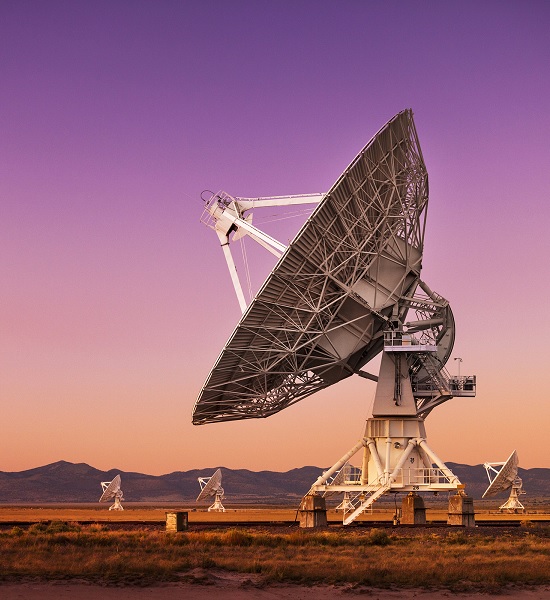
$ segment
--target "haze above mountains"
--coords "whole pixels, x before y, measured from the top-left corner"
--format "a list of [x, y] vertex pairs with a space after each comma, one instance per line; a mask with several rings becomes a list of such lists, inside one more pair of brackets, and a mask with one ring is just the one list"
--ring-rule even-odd
[[[121, 475], [125, 502], [171, 502], [194, 503], [200, 490], [197, 478], [211, 476], [215, 468], [177, 472], [156, 476], [114, 469], [102, 471], [84, 463], [74, 464], [63, 460], [54, 463], [28, 470], [17, 472], [0, 472], [0, 503], [24, 503], [97, 502], [101, 493], [100, 481], [111, 481], [117, 473]], [[296, 504], [307, 491], [323, 469], [319, 467], [307, 466], [284, 472], [238, 470], [221, 467], [227, 504], [238, 503], [257, 504]], [[454, 463], [446, 463], [466, 486], [466, 491], [476, 499], [480, 499], [488, 484], [486, 473], [482, 465], [472, 466]], [[550, 468], [520, 469], [519, 473], [528, 494], [521, 499], [550, 498]], [[506, 492], [498, 497], [507, 497]]]

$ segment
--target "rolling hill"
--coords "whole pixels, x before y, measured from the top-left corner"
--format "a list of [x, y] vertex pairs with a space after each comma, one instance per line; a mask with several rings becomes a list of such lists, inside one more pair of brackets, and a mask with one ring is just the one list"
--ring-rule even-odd
[[[0, 472], [0, 503], [46, 503], [69, 502], [97, 502], [101, 493], [100, 481], [110, 481], [117, 474], [121, 475], [125, 501], [146, 502], [172, 502], [193, 503], [199, 493], [198, 476], [210, 476], [216, 468], [175, 472], [158, 476], [114, 469], [102, 471], [84, 463], [74, 464], [63, 460], [54, 463], [28, 470], [17, 472]], [[237, 470], [222, 467], [224, 486], [228, 503], [262, 503], [295, 505], [322, 471], [320, 467], [306, 466], [285, 472]], [[471, 466], [457, 463], [446, 463], [466, 486], [468, 493], [478, 500], [488, 484], [485, 470], [482, 465]], [[550, 468], [519, 469], [527, 495], [525, 499], [550, 498]]]

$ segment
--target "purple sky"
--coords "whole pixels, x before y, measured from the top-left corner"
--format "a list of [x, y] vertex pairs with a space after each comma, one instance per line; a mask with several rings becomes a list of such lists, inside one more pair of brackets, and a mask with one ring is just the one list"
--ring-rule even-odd
[[197, 393], [240, 315], [216, 236], [200, 223], [202, 189], [223, 190], [240, 196], [277, 195], [326, 191], [369, 139], [395, 112], [412, 107], [431, 181], [423, 279], [451, 302], [458, 325], [454, 356], [463, 357], [462, 372], [478, 374], [478, 397], [454, 400], [435, 410], [426, 422], [429, 443], [444, 460], [471, 463], [506, 459], [515, 447], [523, 467], [550, 467], [546, 440], [550, 415], [546, 376], [550, 330], [545, 310], [549, 293], [550, 157], [550, 3], [541, 1], [410, 2], [338, 1], [51, 1], [0, 0], [0, 188], [1, 208], [0, 399], [1, 403], [0, 470], [16, 472], [60, 459], [152, 473], [223, 465], [235, 468], [283, 470], [307, 464], [330, 465], [361, 437], [375, 385], [354, 377], [266, 420], [193, 427], [190, 416]]

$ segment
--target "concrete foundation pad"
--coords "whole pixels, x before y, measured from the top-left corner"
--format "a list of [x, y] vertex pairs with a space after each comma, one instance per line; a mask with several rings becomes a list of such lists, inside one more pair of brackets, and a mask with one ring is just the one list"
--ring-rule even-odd
[[324, 498], [320, 496], [305, 496], [302, 500], [298, 512], [300, 527], [303, 528], [322, 528], [328, 526], [327, 520], [326, 503]]
[[417, 494], [413, 493], [409, 493], [402, 501], [402, 509], [401, 524], [407, 524], [422, 525], [426, 524], [426, 510], [423, 498]]
[[447, 524], [455, 526], [475, 527], [475, 516], [473, 498], [461, 492], [449, 498], [449, 507]]

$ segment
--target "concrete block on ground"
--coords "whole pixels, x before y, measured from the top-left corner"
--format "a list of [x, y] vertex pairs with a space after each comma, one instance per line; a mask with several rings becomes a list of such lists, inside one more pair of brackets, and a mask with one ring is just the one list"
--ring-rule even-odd
[[448, 519], [447, 524], [453, 526], [475, 527], [475, 515], [473, 498], [460, 491], [457, 495], [450, 496], [449, 501]]
[[320, 496], [316, 496], [308, 495], [303, 498], [298, 512], [300, 527], [303, 528], [318, 528], [327, 527], [326, 503], [324, 498]]
[[402, 500], [402, 509], [401, 524], [407, 524], [422, 525], [426, 524], [426, 511], [424, 501], [422, 497], [414, 493], [410, 493]]
[[178, 511], [174, 512], [166, 512], [166, 532], [174, 533], [184, 531], [188, 529], [188, 512], [184, 511]]

